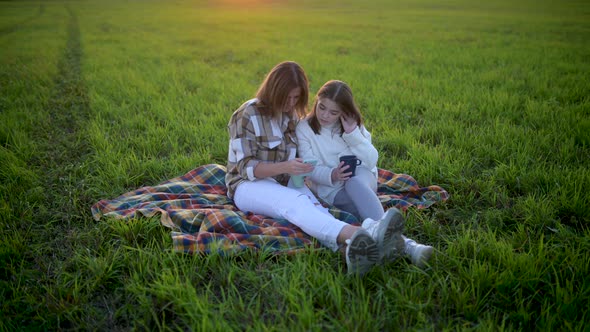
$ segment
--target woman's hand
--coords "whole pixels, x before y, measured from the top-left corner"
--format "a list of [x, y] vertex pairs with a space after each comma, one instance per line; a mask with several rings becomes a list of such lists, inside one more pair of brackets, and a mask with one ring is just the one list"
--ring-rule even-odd
[[299, 175], [307, 173], [312, 172], [314, 168], [314, 165], [302, 162], [304, 160], [300, 158], [297, 158], [283, 162], [284, 166], [283, 165], [284, 172], [293, 175]]
[[332, 182], [346, 181], [347, 180], [351, 178], [352, 172], [347, 172], [347, 171], [350, 167], [343, 162], [340, 162], [338, 166], [333, 169], [331, 174]]
[[344, 131], [348, 134], [355, 130], [357, 126], [357, 120], [351, 117], [348, 117], [344, 115], [341, 115], [340, 118]]

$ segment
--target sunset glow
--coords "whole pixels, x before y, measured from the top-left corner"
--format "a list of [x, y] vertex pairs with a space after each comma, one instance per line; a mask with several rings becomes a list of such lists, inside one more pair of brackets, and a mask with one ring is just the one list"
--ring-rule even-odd
[[217, 4], [221, 6], [242, 7], [250, 7], [268, 3], [273, 2], [270, 0], [216, 0], [212, 1], [213, 4]]

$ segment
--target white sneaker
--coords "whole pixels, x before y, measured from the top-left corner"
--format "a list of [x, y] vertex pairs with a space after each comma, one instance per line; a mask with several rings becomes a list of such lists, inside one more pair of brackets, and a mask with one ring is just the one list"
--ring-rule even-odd
[[405, 252], [410, 258], [413, 264], [421, 268], [424, 268], [434, 252], [434, 248], [431, 246], [420, 244], [411, 239], [405, 238]]
[[367, 231], [361, 228], [353, 234], [351, 238], [346, 240], [345, 243], [347, 244], [345, 256], [346, 258], [347, 270], [349, 274], [356, 274], [360, 276], [364, 275], [367, 272], [379, 261], [379, 250], [376, 242]]
[[400, 211], [396, 208], [390, 208], [380, 220], [376, 221], [372, 219], [368, 218], [362, 223], [362, 227], [368, 231], [377, 243], [379, 250], [381, 262], [387, 262], [395, 260], [404, 252], [405, 244], [402, 235], [404, 224], [404, 220]]

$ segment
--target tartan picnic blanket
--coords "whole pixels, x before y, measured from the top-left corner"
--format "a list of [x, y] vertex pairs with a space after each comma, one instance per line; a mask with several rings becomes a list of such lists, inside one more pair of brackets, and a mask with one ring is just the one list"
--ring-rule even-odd
[[[127, 219], [155, 216], [160, 213], [160, 220], [163, 225], [172, 229], [173, 251], [187, 253], [230, 253], [250, 249], [263, 249], [279, 253], [291, 253], [299, 251], [309, 246], [319, 247], [318, 242], [304, 233], [296, 226], [285, 220], [240, 211], [228, 196], [225, 184], [226, 167], [222, 165], [208, 164], [196, 168], [182, 176], [171, 179], [154, 186], [147, 186], [124, 194], [112, 200], [101, 200], [91, 207], [94, 219], [98, 221], [102, 218]], [[421, 209], [427, 208], [434, 203], [447, 200], [449, 195], [444, 189], [438, 186], [420, 187], [411, 176], [404, 174], [396, 174], [388, 170], [378, 169], [378, 196], [385, 209], [395, 206], [401, 210], [406, 210], [410, 207]], [[361, 225], [353, 215], [322, 202], [336, 218], [353, 225]]]

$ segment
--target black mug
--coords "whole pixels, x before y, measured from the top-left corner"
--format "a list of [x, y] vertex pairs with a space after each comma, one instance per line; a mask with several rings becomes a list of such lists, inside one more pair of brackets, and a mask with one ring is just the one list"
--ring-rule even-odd
[[344, 155], [339, 158], [340, 162], [344, 162], [344, 165], [348, 165], [349, 167], [345, 172], [347, 173], [352, 172], [351, 177], [355, 175], [356, 167], [362, 163], [363, 162], [354, 155]]

